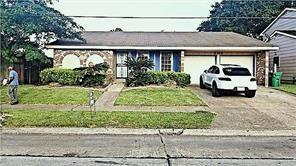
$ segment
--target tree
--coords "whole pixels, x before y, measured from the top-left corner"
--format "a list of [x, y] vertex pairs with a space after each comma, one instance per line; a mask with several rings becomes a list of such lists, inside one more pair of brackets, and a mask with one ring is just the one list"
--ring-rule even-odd
[[[235, 32], [254, 37], [258, 37], [259, 35], [272, 21], [276, 17], [287, 7], [293, 6], [292, 0], [288, 1], [276, 0], [260, 1], [256, 0], [242, 1], [236, 1], [222, 0], [222, 2], [217, 2], [212, 6], [212, 10], [210, 12], [210, 17], [207, 21], [203, 21], [197, 29], [199, 31], [231, 31]], [[234, 18], [236, 17], [265, 17], [263, 18]], [[223, 18], [224, 17], [232, 17], [230, 18]], [[221, 16], [222, 18], [216, 18]]]
[[20, 60], [24, 60], [34, 62], [41, 62], [45, 63], [47, 59], [45, 55], [41, 50], [44, 45], [54, 39], [59, 38], [82, 39], [81, 34], [83, 28], [74, 22], [72, 18], [67, 17], [58, 11], [48, 6], [48, 3], [52, 3], [52, 0], [1, 0], [0, 4], [1, 24], [1, 59], [12, 63]]
[[113, 32], [120, 32], [124, 31], [120, 28], [116, 28], [109, 31]]
[[131, 57], [133, 58], [128, 58], [126, 62], [124, 63], [128, 66], [129, 70], [129, 74], [127, 79], [126, 82], [128, 86], [142, 86], [146, 84], [148, 80], [147, 70], [149, 70], [153, 69], [154, 65], [153, 61], [149, 60], [150, 59], [135, 58]]

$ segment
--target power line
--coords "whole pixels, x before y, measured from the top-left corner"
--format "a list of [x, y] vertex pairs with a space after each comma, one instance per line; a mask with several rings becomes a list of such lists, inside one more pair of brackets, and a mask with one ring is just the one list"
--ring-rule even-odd
[[[94, 15], [90, 16], [74, 15], [69, 15], [65, 17], [78, 18], [86, 18], [105, 19], [274, 19], [277, 17], [257, 17], [259, 16], [253, 17], [244, 16], [236, 17], [222, 17], [196, 16], [98, 16]], [[61, 16], [53, 15], [55, 16], [43, 15], [24, 15], [22, 16], [33, 17], [55, 17], [59, 18]], [[296, 17], [281, 17], [281, 19], [296, 19]], [[6, 17], [13, 16], [15, 15], [5, 15], [0, 17]]]
[[[93, 18], [110, 19], [273, 19], [277, 17], [248, 17], [244, 16], [240, 17], [214, 17], [196, 16], [179, 16], [181, 17], [173, 16], [69, 16], [67, 17], [76, 18]], [[281, 17], [281, 19], [296, 19], [296, 17]]]

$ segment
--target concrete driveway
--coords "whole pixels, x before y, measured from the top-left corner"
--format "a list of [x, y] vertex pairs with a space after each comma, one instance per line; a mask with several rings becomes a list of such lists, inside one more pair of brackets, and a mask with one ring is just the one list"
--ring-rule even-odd
[[231, 95], [215, 98], [211, 96], [211, 91], [206, 89], [201, 89], [194, 87], [195, 91], [208, 103], [212, 111], [217, 113], [216, 119], [212, 127], [216, 129], [222, 129], [263, 130], [267, 129], [272, 130], [282, 129], [285, 130], [296, 129], [296, 96], [272, 89], [268, 88], [260, 87], [259, 88], [255, 97], [253, 98], [247, 98], [242, 95]]

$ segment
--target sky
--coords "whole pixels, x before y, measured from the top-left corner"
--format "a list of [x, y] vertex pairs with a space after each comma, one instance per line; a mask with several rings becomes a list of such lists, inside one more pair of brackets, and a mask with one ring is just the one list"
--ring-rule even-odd
[[[58, 10], [65, 15], [79, 15], [86, 16], [90, 15], [117, 16], [175, 16], [179, 17], [184, 16], [209, 16], [209, 11], [214, 3], [220, 0], [59, 0], [59, 2], [55, 2], [52, 7]], [[202, 20], [200, 19], [171, 20], [160, 20], [152, 19], [154, 20], [140, 19], [108, 19], [86, 18], [74, 18], [74, 20], [88, 31], [108, 31], [117, 27], [121, 28], [125, 31], [195, 31]]]

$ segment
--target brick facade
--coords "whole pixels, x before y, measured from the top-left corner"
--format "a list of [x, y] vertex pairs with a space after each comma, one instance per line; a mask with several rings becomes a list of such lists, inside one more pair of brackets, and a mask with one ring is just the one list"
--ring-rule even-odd
[[266, 79], [265, 75], [266, 71], [266, 61], [265, 52], [260, 52], [255, 55], [256, 59], [256, 70], [257, 84], [260, 85], [265, 85]]
[[107, 80], [109, 80], [111, 81], [115, 79], [115, 75], [116, 65], [115, 59], [113, 53], [113, 51], [108, 51], [90, 50], [54, 50], [54, 67], [58, 67], [62, 66], [63, 59], [68, 55], [75, 55], [79, 58], [81, 67], [86, 67], [87, 65], [87, 59], [92, 55], [98, 55], [102, 57], [105, 63], [106, 61], [110, 67], [110, 68], [107, 72]]

